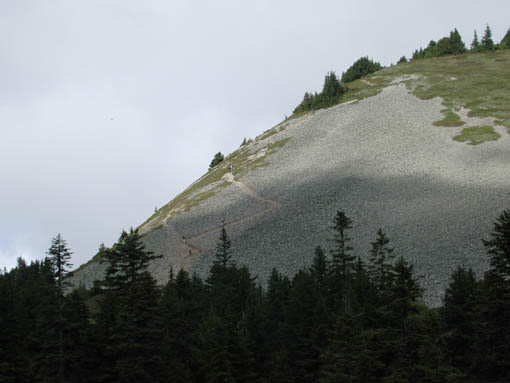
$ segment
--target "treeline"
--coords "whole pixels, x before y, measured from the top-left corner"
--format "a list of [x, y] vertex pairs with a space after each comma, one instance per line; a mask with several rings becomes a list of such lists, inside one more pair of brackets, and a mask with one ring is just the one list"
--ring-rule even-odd
[[[412, 58], [414, 60], [425, 58], [466, 53], [468, 51], [457, 29], [455, 29], [450, 33], [449, 37], [444, 37], [437, 41], [431, 40], [425, 49], [421, 48], [414, 51]], [[474, 32], [474, 36], [469, 51], [475, 53], [488, 52], [500, 49], [510, 49], [510, 28], [507, 32], [499, 44], [494, 42], [492, 36], [492, 32], [488, 24], [480, 41], [476, 29]]]
[[[372, 60], [367, 57], [361, 57], [349, 67], [342, 75], [340, 80], [333, 71], [326, 74], [322, 91], [320, 93], [306, 92], [302, 101], [294, 110], [292, 114], [298, 114], [332, 106], [338, 104], [341, 100], [344, 93], [349, 90], [346, 84], [367, 75], [375, 72], [383, 68], [378, 62]], [[488, 24], [480, 41], [475, 29], [474, 33], [474, 37], [469, 50], [466, 47], [460, 34], [457, 29], [452, 30], [449, 36], [444, 37], [437, 41], [431, 40], [426, 48], [420, 48], [415, 50], [412, 55], [412, 60], [458, 54], [469, 52], [477, 53], [482, 52], [488, 52], [500, 49], [510, 49], [510, 28], [506, 33], [500, 43], [494, 43], [489, 25]], [[409, 60], [403, 55], [396, 64], [404, 63]]]
[[403, 258], [396, 258], [389, 240], [382, 230], [377, 231], [367, 263], [354, 256], [349, 237], [352, 221], [342, 212], [337, 212], [332, 226], [333, 248], [329, 251], [317, 246], [311, 266], [289, 278], [274, 270], [264, 290], [245, 267], [237, 265], [226, 230], [221, 230], [212, 267], [205, 281], [184, 271], [171, 272], [167, 285], [159, 288], [147, 269], [148, 262], [158, 257], [144, 249], [137, 231], [123, 232], [116, 246], [102, 249], [103, 259], [108, 265], [105, 280], [89, 291], [78, 289], [64, 296], [66, 270], [70, 252], [61, 236], [54, 238], [46, 259], [28, 264], [20, 259], [16, 268], [0, 275], [0, 381], [17, 382], [382, 382], [507, 382], [510, 374], [510, 210], [505, 210], [497, 220], [489, 239], [484, 241], [491, 266], [480, 281], [471, 270], [460, 267], [452, 274], [441, 308], [431, 309], [421, 303], [422, 292], [411, 265]]
[[347, 91], [346, 83], [351, 82], [366, 75], [374, 72], [382, 68], [380, 64], [371, 60], [366, 57], [362, 57], [355, 62], [347, 71], [342, 74], [341, 80], [340, 81], [334, 71], [326, 74], [322, 91], [319, 93], [306, 92], [302, 101], [293, 111], [294, 114], [330, 107], [339, 103], [343, 94]]

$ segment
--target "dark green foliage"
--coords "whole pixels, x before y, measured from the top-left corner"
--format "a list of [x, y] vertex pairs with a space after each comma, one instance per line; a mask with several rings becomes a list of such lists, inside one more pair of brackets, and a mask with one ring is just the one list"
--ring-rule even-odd
[[209, 166], [209, 170], [213, 169], [216, 166], [224, 160], [224, 156], [221, 152], [217, 152], [214, 157]]
[[490, 28], [489, 25], [487, 25], [482, 38], [480, 47], [481, 51], [485, 51], [484, 52], [493, 50], [495, 48], [494, 43], [492, 39], [492, 33]]
[[510, 27], [501, 41], [499, 45], [499, 49], [510, 49]]
[[67, 242], [63, 239], [59, 233], [56, 237], [52, 239], [50, 248], [47, 253], [52, 264], [55, 276], [55, 279], [60, 293], [63, 294], [63, 290], [65, 286], [64, 280], [69, 270], [72, 265], [70, 261], [72, 253], [67, 246]]
[[129, 285], [136, 284], [139, 280], [144, 281], [146, 270], [150, 262], [161, 257], [145, 250], [145, 246], [142, 242], [138, 231], [131, 228], [129, 232], [123, 231], [117, 243], [110, 249], [103, 249], [103, 258], [100, 262], [108, 265], [106, 271], [104, 285], [108, 290], [125, 290]]
[[392, 264], [392, 260], [396, 257], [393, 253], [394, 249], [388, 246], [389, 240], [381, 229], [378, 229], [377, 233], [377, 237], [375, 241], [371, 243], [372, 247], [370, 254], [369, 274], [377, 290], [381, 292], [386, 290], [393, 283], [394, 275]]
[[349, 310], [339, 315], [335, 324], [328, 335], [329, 341], [329, 345], [321, 356], [322, 364], [320, 383], [342, 383], [363, 382], [360, 379], [360, 371], [361, 365], [360, 361], [363, 350], [363, 334], [359, 319], [354, 316]]
[[445, 356], [446, 360], [455, 370], [455, 374], [464, 377], [473, 376], [476, 372], [475, 367], [476, 335], [478, 332], [477, 323], [480, 323], [479, 307], [480, 297], [480, 293], [479, 284], [472, 270], [458, 267], [452, 275], [450, 284], [445, 293], [443, 306], [441, 311], [442, 319], [444, 326], [444, 334], [442, 340], [445, 346]]
[[323, 88], [321, 93], [317, 94], [317, 93], [314, 94], [306, 92], [302, 101], [293, 111], [294, 114], [329, 107], [335, 105], [341, 100], [341, 96], [345, 93], [346, 89], [340, 82], [334, 72], [328, 72], [325, 77]]
[[343, 73], [341, 79], [342, 83], [346, 83], [351, 82], [364, 76], [375, 72], [383, 68], [379, 63], [372, 60], [367, 57], [362, 57], [356, 61], [349, 67], [347, 71]]
[[398, 60], [397, 64], [406, 63], [409, 61], [407, 59], [406, 56], [403, 56]]
[[451, 31], [449, 37], [444, 37], [437, 41], [431, 40], [428, 45], [427, 48], [423, 49], [421, 48], [413, 53], [413, 60], [424, 58], [444, 56], [447, 55], [453, 55], [465, 53], [467, 50], [463, 41], [457, 29], [453, 29], [455, 30]]
[[58, 351], [56, 363], [58, 367], [58, 375], [57, 379], [60, 383], [65, 381], [65, 366], [66, 368], [64, 349], [64, 325], [65, 325], [63, 312], [64, 310], [64, 288], [65, 284], [64, 279], [67, 275], [70, 265], [71, 252], [67, 247], [66, 241], [59, 234], [51, 240], [51, 245], [47, 253], [52, 264], [57, 290], [57, 319], [56, 328], [57, 336], [56, 340]]
[[103, 345], [102, 349], [104, 360], [104, 370], [99, 370], [103, 379], [113, 379], [125, 382], [133, 382], [153, 380], [162, 375], [162, 361], [159, 352], [162, 335], [161, 325], [159, 321], [161, 317], [158, 302], [159, 293], [154, 279], [147, 270], [149, 262], [160, 257], [146, 250], [137, 231], [131, 229], [129, 233], [123, 231], [117, 244], [104, 253], [103, 262], [108, 264], [104, 283], [105, 297], [101, 305], [101, 314], [98, 320], [99, 337], [96, 341]]
[[336, 275], [339, 276], [341, 281], [345, 282], [347, 276], [351, 271], [354, 264], [355, 257], [352, 253], [353, 248], [349, 245], [350, 239], [347, 234], [347, 230], [352, 229], [352, 220], [346, 216], [343, 211], [337, 211], [334, 220], [334, 225], [332, 228], [335, 233], [334, 241], [335, 243], [335, 247], [332, 251], [332, 259], [331, 272]]
[[[329, 258], [321, 247], [317, 247], [310, 267], [297, 273], [291, 281], [273, 269], [265, 291], [255, 283], [247, 268], [236, 266], [226, 230], [221, 230], [214, 264], [206, 282], [181, 270], [175, 276], [172, 270], [166, 287], [158, 288], [146, 268], [154, 255], [144, 249], [136, 232], [123, 232], [117, 244], [103, 251], [105, 262], [109, 262], [108, 280], [91, 291], [75, 290], [61, 299], [53, 261], [47, 259], [29, 264], [20, 259], [16, 268], [0, 274], [0, 381], [5, 382], [212, 382], [357, 382], [361, 383], [400, 382], [508, 382], [510, 370], [510, 210], [505, 210], [496, 221], [490, 237], [485, 242], [491, 267], [480, 282], [473, 271], [459, 267], [453, 274], [441, 308], [428, 308], [420, 304], [421, 290], [411, 265], [401, 257], [393, 264], [393, 251], [384, 233], [378, 229], [368, 268], [360, 257], [354, 258], [347, 234], [353, 223], [342, 211], [336, 213], [334, 222], [335, 244]], [[93, 316], [87, 309], [92, 300], [99, 308]]]
[[480, 50], [480, 43], [478, 39], [478, 36], [476, 30], [474, 32], [474, 36], [473, 40], [471, 44], [471, 51], [474, 52], [479, 52]]
[[216, 246], [216, 250], [214, 264], [215, 265], [223, 269], [226, 269], [233, 264], [232, 259], [231, 250], [230, 252], [231, 245], [231, 241], [228, 237], [225, 227], [223, 226], [220, 233], [220, 237], [218, 242]]
[[499, 216], [494, 225], [494, 229], [489, 240], [483, 240], [484, 245], [487, 249], [489, 255], [491, 268], [489, 273], [498, 275], [503, 280], [510, 281], [510, 209], [507, 209]]

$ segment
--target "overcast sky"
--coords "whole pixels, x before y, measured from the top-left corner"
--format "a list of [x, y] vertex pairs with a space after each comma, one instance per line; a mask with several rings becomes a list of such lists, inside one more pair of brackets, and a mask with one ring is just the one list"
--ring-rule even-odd
[[510, 1], [449, 0], [409, 1], [320, 1], [80, 0], [0, 0], [0, 267], [12, 267], [19, 255], [28, 260], [43, 258], [52, 238], [60, 232], [74, 253], [73, 262], [75, 268], [93, 256], [101, 242], [110, 245], [117, 240], [122, 229], [137, 226], [206, 171], [213, 156], [218, 151], [229, 153], [239, 146], [244, 137], [254, 137], [282, 120], [300, 102], [305, 91], [320, 91], [325, 73], [330, 70], [340, 73], [361, 56], [367, 55], [387, 65], [417, 48], [445, 36], [456, 26], [467, 44], [471, 42], [474, 28], [481, 35], [488, 22], [498, 42], [509, 26]]

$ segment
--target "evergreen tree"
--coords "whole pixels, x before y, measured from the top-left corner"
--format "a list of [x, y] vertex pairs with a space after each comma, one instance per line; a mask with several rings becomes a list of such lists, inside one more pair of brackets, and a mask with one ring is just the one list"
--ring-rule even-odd
[[344, 90], [341, 85], [334, 71], [330, 71], [332, 72], [327, 73], [325, 77], [322, 93], [323, 98], [326, 100], [334, 100], [343, 94]]
[[65, 344], [64, 335], [64, 318], [63, 314], [65, 301], [64, 296], [64, 288], [66, 284], [64, 280], [68, 272], [68, 268], [73, 265], [70, 264], [71, 252], [67, 247], [67, 242], [61, 237], [60, 232], [56, 237], [52, 239], [50, 248], [47, 253], [52, 264], [54, 273], [57, 291], [57, 305], [58, 317], [57, 321], [58, 341], [58, 357], [57, 361], [58, 365], [58, 376], [57, 380], [60, 382], [65, 382], [65, 369], [66, 365], [64, 351]]
[[154, 255], [154, 253], [146, 250], [138, 231], [131, 228], [129, 232], [123, 230], [117, 244], [110, 249], [103, 249], [103, 258], [100, 263], [107, 263], [104, 284], [108, 290], [115, 290], [119, 291], [124, 290], [127, 286], [135, 284], [140, 280], [147, 278], [142, 274], [147, 273], [147, 268], [151, 261], [162, 257], [159, 255]]
[[215, 260], [213, 261], [214, 265], [225, 270], [230, 266], [236, 264], [232, 260], [232, 256], [230, 248], [231, 248], [231, 241], [228, 237], [225, 227], [223, 226], [221, 230], [219, 240], [216, 245]]
[[445, 334], [446, 356], [448, 364], [456, 369], [452, 372], [458, 376], [462, 376], [465, 381], [468, 377], [476, 376], [476, 361], [474, 360], [476, 340], [479, 332], [477, 325], [480, 321], [479, 314], [479, 287], [473, 270], [458, 267], [451, 276], [451, 281], [448, 288], [446, 289], [441, 313]]
[[479, 346], [483, 351], [482, 368], [484, 377], [489, 381], [500, 382], [508, 380], [510, 373], [510, 209], [506, 209], [497, 219], [489, 239], [482, 241], [486, 247], [490, 262], [490, 267], [484, 278], [485, 299], [483, 316], [485, 321], [485, 327], [483, 345]]
[[355, 257], [352, 253], [353, 248], [348, 244], [350, 240], [346, 231], [352, 228], [352, 220], [346, 216], [343, 211], [337, 211], [334, 220], [334, 226], [332, 227], [335, 232], [335, 239], [334, 237], [335, 247], [332, 251], [332, 261], [331, 272], [340, 277], [341, 280], [345, 282], [348, 273], [351, 271]]
[[224, 157], [222, 153], [221, 152], [217, 152], [214, 157], [209, 166], [209, 171], [211, 170], [224, 160]]
[[91, 336], [91, 326], [89, 320], [89, 312], [81, 295], [78, 290], [75, 290], [65, 297], [65, 301], [63, 314], [64, 322], [63, 334], [64, 344], [64, 360], [65, 368], [63, 381], [68, 382], [89, 382], [93, 380], [95, 370], [94, 355], [94, 349]]
[[103, 374], [110, 379], [126, 382], [150, 381], [158, 381], [163, 375], [162, 361], [159, 352], [161, 348], [162, 326], [159, 321], [161, 317], [158, 304], [159, 294], [156, 282], [147, 269], [150, 262], [160, 257], [146, 250], [137, 231], [131, 229], [129, 233], [123, 231], [117, 244], [105, 252], [103, 262], [108, 264], [105, 277], [106, 296], [101, 305], [101, 317], [99, 321], [104, 337], [98, 341], [103, 347], [106, 359], [111, 361], [112, 365], [106, 365]]
[[347, 71], [343, 73], [341, 79], [342, 83], [346, 83], [351, 82], [364, 76], [375, 72], [383, 68], [379, 63], [372, 60], [367, 57], [362, 57], [356, 61], [349, 67]]
[[398, 60], [397, 65], [403, 63], [407, 63], [408, 61], [406, 57], [407, 56], [403, 56]]
[[473, 40], [471, 44], [471, 51], [474, 52], [479, 52], [480, 50], [480, 45], [477, 34], [476, 29], [474, 32], [474, 36]]
[[359, 365], [359, 358], [362, 352], [362, 331], [359, 324], [359, 320], [348, 309], [339, 316], [333, 328], [328, 335], [329, 339], [329, 343], [321, 357], [322, 363], [320, 383], [344, 383], [364, 382], [359, 379]]
[[487, 25], [484, 34], [481, 41], [481, 47], [482, 51], [490, 51], [494, 49], [494, 43], [492, 39], [492, 33], [490, 28], [488, 24]]
[[382, 292], [391, 285], [394, 275], [392, 261], [395, 257], [393, 253], [394, 249], [388, 246], [389, 240], [380, 227], [377, 232], [377, 237], [375, 241], [371, 242], [372, 248], [370, 252], [370, 259], [369, 272], [377, 291]]
[[510, 49], [510, 27], [501, 41], [499, 45], [499, 48], [502, 49]]
[[315, 255], [313, 259], [311, 269], [310, 267], [310, 272], [316, 284], [319, 288], [323, 288], [327, 278], [328, 269], [327, 266], [327, 259], [325, 254], [323, 250], [320, 246], [317, 246], [315, 250]]
[[455, 28], [450, 34], [449, 38], [449, 42], [451, 53], [452, 54], [461, 54], [466, 52], [467, 51], [464, 43], [457, 29]]
[[64, 290], [66, 283], [64, 280], [68, 273], [69, 269], [72, 265], [70, 261], [72, 253], [67, 246], [67, 242], [63, 239], [59, 233], [56, 237], [52, 239], [50, 248], [47, 253], [52, 264], [54, 269], [55, 279], [57, 286], [59, 294], [63, 296]]
[[490, 262], [490, 268], [489, 273], [497, 275], [504, 281], [510, 281], [510, 209], [507, 209], [499, 216], [494, 225], [494, 229], [489, 240], [484, 240], [483, 243], [487, 250]]

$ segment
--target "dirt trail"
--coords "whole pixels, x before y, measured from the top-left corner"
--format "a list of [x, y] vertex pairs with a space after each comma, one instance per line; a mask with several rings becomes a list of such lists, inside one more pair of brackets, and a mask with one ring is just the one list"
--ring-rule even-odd
[[253, 189], [241, 181], [236, 181], [231, 173], [226, 173], [225, 179], [240, 189], [244, 193], [253, 198], [270, 205], [270, 206], [262, 210], [232, 221], [221, 224], [193, 236], [185, 238], [168, 220], [164, 222], [164, 225], [178, 238], [183, 241], [179, 249], [179, 257], [182, 261], [181, 267], [184, 269], [189, 271], [190, 267], [203, 251], [200, 247], [192, 243], [191, 241], [199, 239], [214, 232], [218, 231], [223, 227], [227, 228], [234, 225], [262, 216], [271, 211], [280, 208], [281, 204], [278, 200], [266, 199], [261, 196]]

